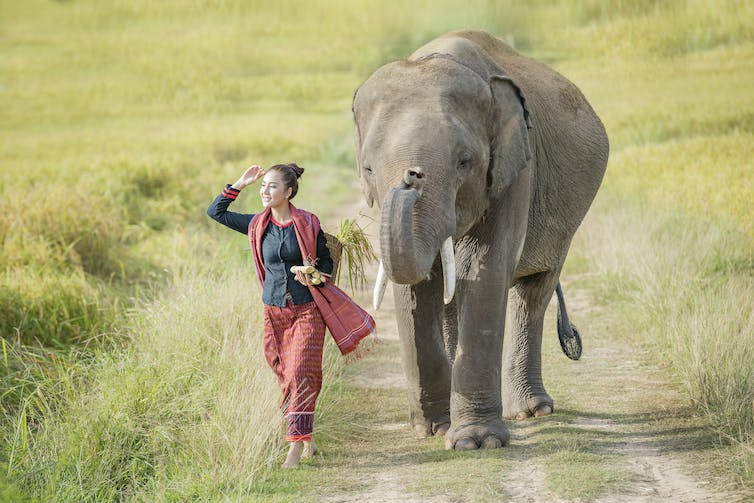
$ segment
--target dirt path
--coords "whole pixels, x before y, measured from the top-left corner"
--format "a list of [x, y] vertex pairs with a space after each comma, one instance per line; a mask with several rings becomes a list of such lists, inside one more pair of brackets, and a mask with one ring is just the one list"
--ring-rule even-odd
[[[566, 287], [571, 317], [583, 332], [585, 351], [581, 362], [571, 363], [560, 352], [554, 327], [554, 305], [548, 311], [543, 345], [544, 381], [556, 403], [556, 414], [543, 419], [511, 423], [511, 445], [504, 449], [472, 453], [444, 451], [442, 439], [415, 439], [407, 425], [405, 382], [400, 363], [392, 290], [388, 287], [381, 309], [375, 313], [381, 342], [368, 357], [348, 367], [347, 376], [362, 397], [375, 397], [374, 406], [360, 409], [366, 430], [349, 463], [350, 477], [359, 482], [341, 491], [329, 492], [324, 499], [331, 502], [410, 501], [448, 502], [469, 501], [558, 502], [567, 501], [630, 502], [703, 502], [730, 499], [693, 473], [694, 453], [705, 445], [705, 430], [683, 397], [668, 384], [668, 375], [661, 369], [647, 365], [640, 349], [603, 335], [609, 332], [609, 317], [593, 308], [588, 292]], [[376, 251], [377, 218], [376, 211], [360, 206], [348, 210], [349, 219], [360, 213], [359, 222], [373, 238]], [[371, 307], [371, 291], [358, 297], [363, 304]], [[601, 321], [586, 324], [590, 317]], [[374, 279], [376, 267], [368, 275]]]

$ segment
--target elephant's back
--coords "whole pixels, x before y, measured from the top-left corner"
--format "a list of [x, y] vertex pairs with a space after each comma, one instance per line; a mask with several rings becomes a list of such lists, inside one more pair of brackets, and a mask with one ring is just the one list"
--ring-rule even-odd
[[595, 159], [595, 169], [604, 169], [609, 149], [609, 145], [604, 126], [584, 95], [576, 85], [555, 70], [540, 61], [522, 55], [503, 41], [486, 32], [478, 30], [462, 30], [445, 34], [433, 40], [413, 53], [410, 59], [416, 59], [434, 53], [447, 53], [454, 56], [487, 80], [493, 75], [500, 74], [510, 77], [522, 91], [530, 116], [532, 127], [530, 133], [536, 141], [545, 142], [547, 147], [564, 146], [577, 157]]

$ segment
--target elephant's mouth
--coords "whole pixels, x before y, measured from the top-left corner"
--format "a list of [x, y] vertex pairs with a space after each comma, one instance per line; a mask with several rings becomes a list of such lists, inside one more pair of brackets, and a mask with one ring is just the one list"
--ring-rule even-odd
[[[452, 237], [449, 236], [443, 243], [440, 252], [443, 275], [444, 291], [444, 303], [447, 304], [451, 302], [453, 298], [455, 290], [456, 270], [454, 247]], [[373, 295], [373, 306], [376, 311], [382, 302], [388, 279], [382, 259], [379, 264]]]

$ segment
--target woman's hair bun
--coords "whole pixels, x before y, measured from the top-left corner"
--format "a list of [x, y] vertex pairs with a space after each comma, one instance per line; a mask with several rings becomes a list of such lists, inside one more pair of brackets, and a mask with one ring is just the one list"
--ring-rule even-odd
[[298, 191], [298, 180], [305, 170], [294, 163], [290, 163], [288, 164], [278, 164], [270, 167], [267, 171], [274, 171], [279, 172], [286, 187], [292, 189], [289, 199], [293, 199]]
[[301, 176], [304, 172], [304, 168], [300, 167], [296, 164], [294, 163], [290, 163], [289, 165], [295, 174], [297, 179], [298, 178], [302, 177]]

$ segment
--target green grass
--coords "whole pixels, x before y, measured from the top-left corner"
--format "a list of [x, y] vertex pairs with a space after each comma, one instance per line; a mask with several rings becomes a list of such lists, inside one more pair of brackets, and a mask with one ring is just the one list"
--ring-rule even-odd
[[[349, 105], [354, 88], [384, 61], [404, 57], [434, 35], [461, 27], [479, 27], [513, 39], [523, 52], [546, 60], [581, 87], [610, 132], [612, 152], [605, 184], [569, 258], [568, 271], [601, 302], [598, 329], [647, 347], [652, 361], [661, 362], [717, 431], [717, 451], [705, 451], [706, 460], [724, 457], [721, 472], [748, 488], [754, 472], [752, 408], [754, 347], [751, 306], [754, 246], [751, 173], [754, 148], [754, 99], [744, 83], [753, 80], [754, 8], [751, 2], [583, 0], [521, 4], [482, 1], [392, 2], [379, 7], [363, 1], [275, 2], [1, 1], [0, 11], [0, 332], [3, 338], [0, 465], [5, 473], [0, 492], [64, 500], [232, 498], [293, 498], [333, 462], [340, 470], [352, 460], [355, 425], [336, 426], [357, 396], [333, 383], [319, 401], [323, 436], [344, 441], [332, 457], [314, 461], [298, 474], [270, 472], [282, 447], [271, 401], [260, 415], [260, 438], [249, 439], [243, 406], [267, 389], [268, 372], [255, 343], [259, 317], [242, 315], [256, 292], [245, 240], [207, 220], [203, 210], [218, 191], [247, 165], [294, 160], [307, 169], [297, 204], [323, 215], [353, 200], [355, 175]], [[563, 497], [595, 497], [623, 483], [610, 458], [601, 458], [588, 437], [585, 444], [559, 443], [547, 467], [552, 487], [564, 487]], [[445, 476], [475, 464], [430, 442], [403, 450], [410, 482], [437, 464]], [[206, 335], [223, 329], [222, 314], [250, 323], [233, 334], [250, 345], [230, 354], [231, 335], [219, 342]], [[501, 494], [498, 481], [479, 487], [469, 482], [463, 488], [481, 499]], [[234, 205], [250, 213], [259, 208], [253, 189]], [[562, 465], [593, 466], [586, 480], [561, 470]], [[483, 460], [488, 475], [510, 467], [506, 460]], [[257, 363], [260, 373], [247, 374], [241, 356]], [[356, 489], [354, 481], [340, 481], [343, 491]], [[216, 303], [231, 294], [230, 308]], [[245, 271], [241, 278], [227, 276], [228, 271]]]
[[[626, 334], [646, 344], [675, 372], [692, 400], [707, 413], [718, 429], [723, 445], [733, 443], [740, 450], [731, 456], [738, 478], [748, 480], [754, 472], [752, 452], [754, 389], [754, 329], [750, 299], [754, 285], [754, 231], [751, 205], [747, 203], [754, 192], [749, 176], [754, 139], [750, 132], [754, 104], [747, 92], [733, 87], [735, 82], [754, 76], [747, 65], [736, 65], [752, 47], [746, 44], [739, 48], [711, 51], [668, 63], [689, 77], [684, 80], [672, 72], [670, 79], [662, 82], [663, 95], [683, 113], [669, 114], [664, 121], [652, 120], [645, 122], [659, 129], [633, 138], [627, 146], [614, 151], [602, 191], [576, 245], [573, 256], [574, 272], [589, 272], [589, 284], [621, 318], [620, 325], [634, 327]], [[725, 89], [720, 99], [708, 91], [714, 79]], [[620, 131], [626, 131], [622, 108], [617, 109]], [[718, 71], [710, 69], [716, 57]], [[613, 102], [622, 102], [620, 93]]]
[[[746, 64], [753, 51], [754, 24], [744, 15], [752, 6], [735, 1], [721, 5], [704, 2], [662, 3], [642, 10], [639, 3], [628, 4], [640, 9], [629, 16], [601, 17], [587, 27], [569, 26], [568, 43], [589, 47], [589, 54], [557, 64], [560, 70], [580, 84], [605, 123], [611, 139], [611, 158], [603, 188], [575, 241], [567, 270], [584, 276], [584, 281], [615, 319], [611, 331], [620, 326], [619, 337], [628, 337], [646, 346], [657, 363], [667, 365], [692, 402], [705, 413], [718, 432], [722, 470], [740, 486], [752, 488], [754, 434], [754, 330], [750, 300], [754, 286], [754, 214], [750, 203], [754, 190], [749, 175], [752, 170], [754, 99], [739, 83], [754, 79], [752, 67]], [[589, 63], [596, 58], [603, 60], [602, 68]]]
[[[10, 475], [23, 481], [27, 491], [60, 501], [105, 501], [118, 500], [215, 498], [227, 491], [243, 493], [280, 462], [282, 421], [278, 409], [279, 395], [269, 392], [277, 386], [262, 353], [259, 290], [254, 277], [227, 273], [202, 276], [189, 273], [174, 280], [172, 291], [139, 307], [126, 326], [130, 344], [95, 354], [90, 363], [73, 368], [61, 361], [55, 372], [33, 380], [39, 391], [26, 395], [15, 431], [22, 434], [11, 440]], [[329, 345], [324, 365], [326, 381], [336, 384], [342, 363]], [[317, 419], [326, 421], [333, 395], [323, 394]]]
[[[751, 239], [733, 226], [712, 218], [695, 218], [676, 210], [657, 210], [647, 214], [639, 204], [613, 192], [608, 185], [587, 225], [575, 244], [579, 269], [584, 263], [590, 272], [579, 281], [595, 292], [603, 307], [610, 310], [614, 320], [610, 330], [620, 327], [615, 336], [634, 340], [648, 348], [653, 361], [668, 367], [691, 401], [705, 413], [716, 429], [725, 453], [725, 471], [748, 488], [754, 468], [752, 449], [754, 426], [754, 318], [749, 300], [754, 293]], [[631, 239], [615, 239], [616, 227]]]

